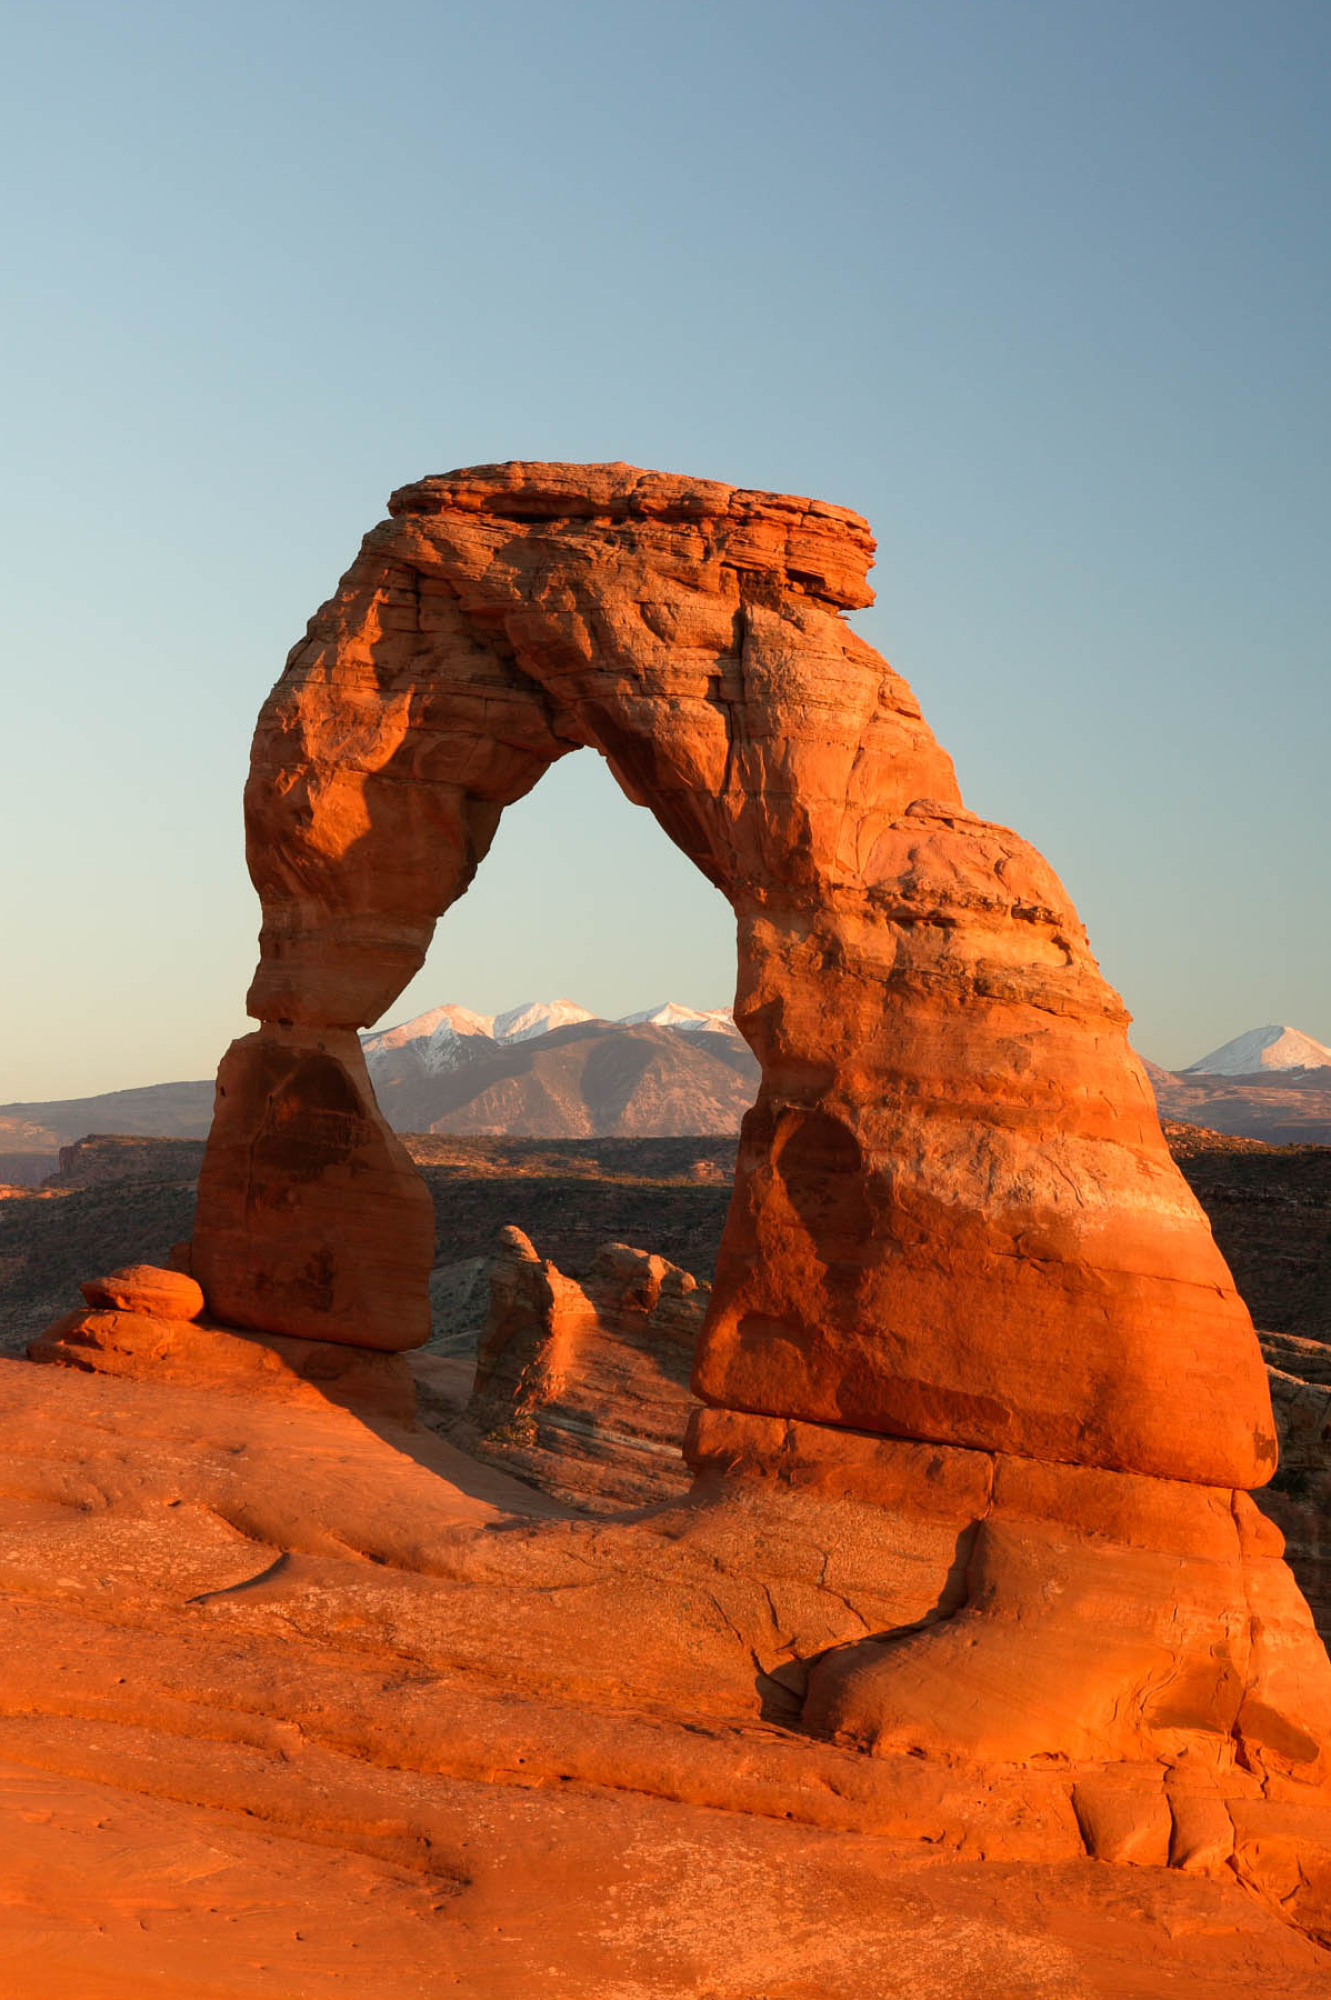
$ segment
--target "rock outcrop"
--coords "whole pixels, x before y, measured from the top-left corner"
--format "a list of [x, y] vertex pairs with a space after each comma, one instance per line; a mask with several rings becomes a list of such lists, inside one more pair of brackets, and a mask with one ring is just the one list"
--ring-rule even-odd
[[[590, 747], [734, 907], [738, 937], [737, 1024], [761, 1065], [692, 1382], [704, 1405], [689, 1436], [698, 1504], [678, 1533], [698, 1557], [731, 1507], [760, 1513], [768, 1561], [787, 1522], [812, 1575], [838, 1505], [871, 1519], [877, 1573], [867, 1598], [774, 1618], [743, 1667], [787, 1721], [880, 1757], [1064, 1773], [1063, 1803], [1094, 1853], [1152, 1858], [1212, 1807], [1321, 1813], [1328, 1802], [1331, 1670], [1269, 1528], [1246, 1497], [1276, 1466], [1272, 1411], [1253, 1327], [1198, 1205], [1169, 1157], [1121, 1001], [1102, 979], [1064, 888], [1026, 842], [970, 813], [909, 689], [842, 616], [870, 601], [868, 527], [847, 510], [624, 467], [514, 465], [474, 468], [404, 488], [295, 652], [260, 717], [246, 798], [249, 862], [265, 913], [250, 1009], [262, 1025], [225, 1057], [200, 1190], [191, 1266], [218, 1318], [273, 1334], [393, 1351], [426, 1340], [432, 1232], [421, 1183], [375, 1107], [355, 1030], [376, 1021], [420, 966], [438, 915], [468, 887], [503, 814], [559, 756]], [[647, 1631], [609, 1524], [588, 1559], [616, 1577], [583, 1644], [621, 1658]], [[714, 1616], [689, 1592], [652, 1620], [651, 1661], [705, 1682], [692, 1621]], [[508, 1541], [504, 1561], [542, 1573], [550, 1548]], [[1322, 1862], [1299, 1876], [1305, 1904], [1331, 1891]], [[546, 1358], [559, 1352], [556, 1300]]]
[[583, 1285], [565, 1276], [515, 1227], [508, 1227], [491, 1273], [489, 1311], [479, 1343], [474, 1391], [462, 1422], [448, 1431], [450, 1441], [588, 1512], [614, 1511], [682, 1497], [690, 1483], [681, 1448], [694, 1402], [688, 1384], [710, 1289], [662, 1257], [616, 1243], [603, 1244]]
[[203, 1293], [191, 1276], [175, 1269], [136, 1264], [81, 1284], [88, 1307], [59, 1317], [26, 1347], [29, 1360], [95, 1374], [341, 1405], [368, 1416], [410, 1423], [416, 1411], [416, 1392], [409, 1369], [400, 1354], [238, 1330], [203, 1317]]

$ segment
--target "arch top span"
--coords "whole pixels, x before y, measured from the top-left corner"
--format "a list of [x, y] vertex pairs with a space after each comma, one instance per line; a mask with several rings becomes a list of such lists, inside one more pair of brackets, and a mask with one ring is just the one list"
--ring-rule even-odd
[[[491, 522], [601, 535], [641, 529], [641, 549], [702, 578], [718, 563], [785, 581], [788, 585], [840, 609], [864, 608], [874, 600], [866, 578], [877, 548], [868, 523], [854, 511], [807, 498], [732, 487], [719, 482], [651, 471], [622, 462], [582, 465], [513, 461], [433, 475], [398, 489], [390, 496], [389, 515], [396, 520], [444, 515], [480, 516]], [[689, 530], [690, 539], [670, 544], [670, 529]]]
[[845, 619], [869, 600], [870, 533], [849, 510], [625, 466], [512, 464], [465, 469], [403, 487], [297, 648], [259, 718], [246, 803], [250, 863], [265, 915], [250, 1007], [264, 1025], [227, 1055], [200, 1193], [194, 1265], [218, 1316], [280, 1332], [397, 1347], [426, 1337], [430, 1223], [425, 1192], [373, 1103], [355, 1030], [376, 1020], [421, 964], [436, 919], [469, 885], [503, 811], [569, 749], [589, 745], [733, 904], [738, 932], [737, 1020], [762, 1063], [762, 1088], [747, 1120], [695, 1387], [728, 1410], [1219, 1485], [1257, 1483], [1273, 1465], [1270, 1406], [1252, 1327], [1197, 1206], [1168, 1156], [1120, 999], [1103, 981], [1066, 892], [1049, 866], [1014, 834], [965, 811], [952, 769], [906, 684]]
[[259, 718], [246, 806], [250, 868], [265, 908], [261, 961], [249, 1002], [257, 1018], [370, 1026], [420, 967], [436, 918], [468, 885], [503, 811], [568, 749], [588, 744], [606, 757], [619, 781], [737, 907], [801, 892], [819, 902], [835, 881], [852, 879], [882, 826], [917, 795], [957, 799], [950, 763], [930, 734], [906, 685], [845, 623], [843, 611], [873, 601], [865, 576], [875, 549], [867, 524], [850, 510], [617, 464], [581, 466], [516, 463], [460, 470], [399, 489], [334, 596], [316, 615]]

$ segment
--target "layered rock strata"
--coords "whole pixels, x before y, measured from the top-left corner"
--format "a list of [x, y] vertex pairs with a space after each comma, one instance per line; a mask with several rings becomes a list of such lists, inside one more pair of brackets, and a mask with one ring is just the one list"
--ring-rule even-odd
[[1049, 1757], [1162, 1762], [1177, 1784], [1202, 1776], [1220, 1786], [1236, 1769], [1265, 1779], [1275, 1797], [1301, 1797], [1331, 1780], [1331, 1757], [1319, 1720], [1331, 1711], [1331, 1668], [1283, 1555], [1283, 1537], [1245, 1494], [1226, 1489], [898, 1441], [705, 1409], [696, 1415], [689, 1449], [695, 1464], [734, 1478], [763, 1480], [808, 1497], [848, 1499], [906, 1517], [943, 1514], [956, 1524], [953, 1567], [916, 1631], [908, 1623], [829, 1651], [810, 1668], [802, 1719], [812, 1730], [874, 1751], [1020, 1765]]
[[508, 1227], [491, 1272], [489, 1310], [479, 1343], [474, 1390], [462, 1421], [448, 1432], [451, 1442], [493, 1461], [585, 1511], [602, 1512], [682, 1497], [690, 1481], [680, 1448], [694, 1402], [688, 1384], [710, 1289], [662, 1257], [615, 1242], [600, 1246], [585, 1284], [579, 1284], [542, 1259], [520, 1229]]

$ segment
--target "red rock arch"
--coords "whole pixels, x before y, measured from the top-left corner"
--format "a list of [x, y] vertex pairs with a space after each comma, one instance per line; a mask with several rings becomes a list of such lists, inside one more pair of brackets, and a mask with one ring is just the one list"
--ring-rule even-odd
[[391, 1349], [424, 1339], [432, 1225], [425, 1190], [373, 1104], [355, 1031], [379, 1018], [420, 966], [437, 918], [469, 885], [503, 811], [568, 750], [589, 744], [733, 905], [738, 933], [737, 1021], [762, 1063], [763, 1085], [746, 1129], [696, 1386], [708, 1404], [746, 1412], [1230, 1486], [1258, 1484], [1275, 1463], [1269, 1402], [1252, 1328], [1200, 1211], [1168, 1157], [1120, 1000], [1103, 981], [1058, 878], [1018, 836], [971, 815], [908, 687], [843, 619], [870, 600], [868, 527], [845, 509], [623, 467], [510, 464], [462, 471], [402, 489], [294, 653], [259, 719], [246, 802], [249, 865], [264, 906], [261, 957], [248, 1004], [262, 1025], [224, 1058], [194, 1237], [195, 1268], [216, 1314], [243, 1326]]

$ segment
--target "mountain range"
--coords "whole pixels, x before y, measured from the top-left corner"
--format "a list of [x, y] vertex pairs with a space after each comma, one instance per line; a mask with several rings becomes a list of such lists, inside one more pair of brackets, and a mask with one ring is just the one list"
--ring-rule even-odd
[[[556, 1138], [734, 1134], [757, 1089], [758, 1066], [726, 1008], [696, 1009], [669, 1001], [610, 1022], [563, 998], [526, 1003], [492, 1016], [451, 1003], [361, 1037], [370, 1074], [386, 1116], [398, 1131]], [[1250, 1029], [1177, 1073], [1146, 1062], [1162, 1117], [1271, 1143], [1331, 1143], [1331, 1049], [1286, 1024]], [[59, 1148], [92, 1132], [140, 1136], [203, 1137], [212, 1117], [213, 1083], [205, 1080], [161, 1084], [76, 1099], [0, 1105], [0, 1181], [36, 1181], [54, 1168]]]
[[440, 1007], [399, 1026], [362, 1037], [367, 1063], [380, 1105], [396, 1130], [557, 1138], [668, 1135], [717, 1135], [735, 1132], [757, 1089], [758, 1065], [725, 1009], [701, 1011], [670, 1003], [610, 1023], [563, 999], [488, 1018], [457, 1007]]

